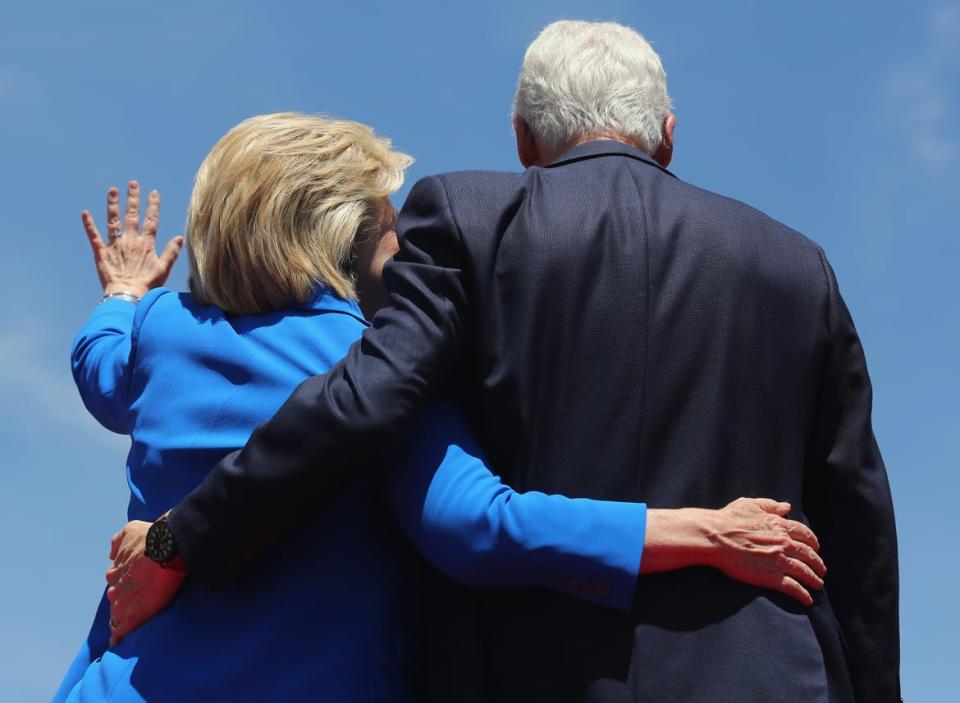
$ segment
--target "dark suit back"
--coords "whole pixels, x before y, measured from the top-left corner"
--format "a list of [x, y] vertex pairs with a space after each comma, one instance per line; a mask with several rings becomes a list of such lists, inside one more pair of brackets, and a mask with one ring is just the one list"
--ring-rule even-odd
[[[873, 469], [839, 467], [847, 476], [823, 478], [836, 427], [822, 428], [826, 404], [836, 406], [836, 389], [825, 388], [835, 352], [831, 317], [844, 317], [829, 267], [817, 245], [746, 205], [682, 183], [639, 151], [611, 141], [578, 146], [548, 168], [532, 168], [522, 174], [458, 173], [439, 176], [465, 252], [464, 277], [472, 312], [462, 347], [468, 359], [459, 376], [474, 427], [493, 464], [513, 488], [603, 499], [646, 501], [650, 507], [720, 507], [740, 496], [764, 496], [792, 502], [794, 518], [813, 523], [827, 549], [828, 592], [808, 611], [775, 594], [732, 582], [706, 567], [641, 578], [633, 612], [617, 613], [539, 592], [495, 591], [476, 596], [477, 634], [486, 653], [486, 691], [494, 700], [539, 701], [849, 701], [857, 664], [848, 665], [831, 600], [833, 582], [844, 578], [850, 548], [881, 560], [878, 598], [888, 607], [896, 581], [895, 537], [886, 479], [869, 427], [869, 380], [854, 452]], [[871, 523], [840, 543], [830, 529], [849, 510], [866, 513]], [[896, 647], [896, 607], [880, 635], [895, 641], [869, 643], [887, 655]], [[874, 584], [842, 584], [839, 597], [872, 598]], [[828, 493], [835, 480], [872, 483]], [[858, 681], [864, 700], [869, 700], [874, 682]], [[570, 590], [603, 586], [570, 582]], [[456, 663], [443, 661], [445, 676]]]

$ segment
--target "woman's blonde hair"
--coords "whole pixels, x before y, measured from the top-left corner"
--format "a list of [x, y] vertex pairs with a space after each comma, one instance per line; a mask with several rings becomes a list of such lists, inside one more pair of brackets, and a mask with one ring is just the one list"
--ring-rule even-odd
[[343, 298], [356, 297], [353, 254], [357, 234], [377, 227], [377, 201], [400, 188], [412, 157], [391, 148], [390, 140], [376, 136], [371, 128], [356, 122], [295, 113], [278, 113], [252, 117], [233, 127], [213, 148], [198, 169], [188, 211], [186, 229], [191, 294], [202, 304], [213, 304], [234, 314], [255, 314], [279, 309], [307, 301], [321, 283]]

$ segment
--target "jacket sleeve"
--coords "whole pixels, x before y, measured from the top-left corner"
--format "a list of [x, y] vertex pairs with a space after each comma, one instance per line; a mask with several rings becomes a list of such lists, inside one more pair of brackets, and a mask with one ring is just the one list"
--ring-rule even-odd
[[175, 507], [167, 520], [181, 554], [197, 578], [212, 586], [228, 577], [237, 556], [269, 530], [284, 527], [320, 508], [352, 476], [380, 464], [401, 425], [413, 415], [430, 389], [444, 379], [459, 355], [467, 310], [464, 279], [464, 249], [441, 179], [437, 177], [420, 180], [411, 191], [399, 218], [400, 252], [383, 272], [390, 300], [346, 357], [323, 376], [311, 378], [299, 386], [272, 419], [257, 428], [244, 448], [223, 459], [197, 488]]
[[390, 500], [402, 527], [426, 559], [443, 572], [469, 586], [544, 587], [600, 604], [623, 609], [631, 607], [642, 555], [646, 518], [646, 504], [569, 498], [535, 492], [517, 493], [503, 483], [485, 464], [457, 406], [451, 403], [431, 404], [414, 422], [399, 468], [390, 478]]
[[822, 545], [822, 555], [827, 566], [825, 589], [840, 627], [857, 701], [899, 701], [899, 641], [897, 541], [892, 500], [886, 472], [871, 425], [872, 389], [861, 344], [850, 314], [839, 292], [834, 272], [820, 251], [827, 283], [827, 317], [828, 339], [822, 384], [820, 390], [812, 460], [806, 475], [804, 508]]
[[118, 300], [107, 300], [98, 306], [73, 340], [71, 359], [73, 377], [86, 408], [105, 428], [120, 434], [130, 434], [128, 396], [131, 342], [136, 306], [129, 302]]

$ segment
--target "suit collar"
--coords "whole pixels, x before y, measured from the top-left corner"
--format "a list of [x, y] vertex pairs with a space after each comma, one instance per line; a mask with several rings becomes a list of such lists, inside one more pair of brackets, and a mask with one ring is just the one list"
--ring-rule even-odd
[[621, 142], [610, 140], [597, 140], [583, 143], [572, 148], [562, 154], [546, 167], [551, 168], [574, 162], [596, 157], [615, 155], [626, 156], [645, 162], [663, 171], [669, 175], [673, 175], [670, 171], [662, 167], [649, 155], [640, 149]]

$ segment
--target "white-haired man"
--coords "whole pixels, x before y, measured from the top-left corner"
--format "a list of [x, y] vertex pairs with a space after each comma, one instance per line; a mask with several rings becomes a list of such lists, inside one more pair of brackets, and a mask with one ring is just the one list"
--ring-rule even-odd
[[[429, 665], [434, 696], [441, 701], [654, 701], [691, 703], [896, 701], [899, 695], [896, 537], [887, 477], [870, 428], [871, 391], [861, 347], [827, 261], [817, 245], [747, 206], [687, 185], [668, 172], [675, 124], [661, 61], [640, 34], [613, 23], [557, 22], [547, 27], [528, 49], [518, 84], [514, 121], [523, 173], [452, 173], [424, 179], [412, 189], [400, 218], [401, 252], [384, 273], [392, 300], [341, 365], [302, 386], [240, 453], [230, 456], [157, 527], [198, 577], [212, 579], [293, 505], [308, 510], [353, 472], [362, 471], [439, 384], [455, 385], [489, 459], [515, 488], [647, 503], [653, 508], [719, 507], [744, 494], [782, 499], [819, 534], [829, 570], [825, 589], [805, 608], [781, 593], [742, 583], [704, 565], [666, 572], [678, 563], [657, 563], [655, 548], [645, 552], [633, 605], [625, 612], [534, 590], [465, 591], [438, 580], [430, 598], [434, 636]], [[602, 597], [603, 585], [570, 580], [565, 588]], [[647, 534], [672, 535], [656, 527], [651, 509]], [[788, 568], [776, 578], [792, 581]]]

